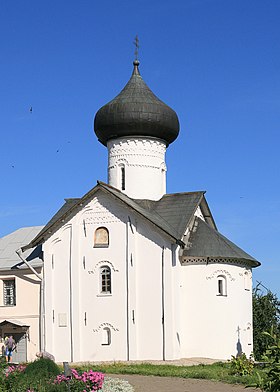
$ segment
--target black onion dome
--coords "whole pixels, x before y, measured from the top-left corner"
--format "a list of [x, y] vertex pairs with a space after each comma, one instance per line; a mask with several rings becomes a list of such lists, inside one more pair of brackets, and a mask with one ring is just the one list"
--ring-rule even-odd
[[147, 136], [162, 139], [169, 144], [173, 142], [177, 137], [179, 132], [179, 123], [177, 113], [155, 96], [143, 80], [138, 69], [139, 61], [134, 61], [134, 69], [130, 79], [122, 91], [111, 101], [99, 109], [95, 116], [94, 123], [94, 130], [100, 142], [106, 146], [108, 139], [133, 136]]

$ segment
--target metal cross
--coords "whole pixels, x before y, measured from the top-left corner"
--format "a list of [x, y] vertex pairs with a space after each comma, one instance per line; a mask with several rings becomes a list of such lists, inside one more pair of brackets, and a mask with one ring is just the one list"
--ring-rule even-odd
[[135, 56], [135, 60], [138, 60], [139, 42], [138, 35], [136, 35], [134, 42], [133, 42], [135, 46], [135, 53], [134, 51]]

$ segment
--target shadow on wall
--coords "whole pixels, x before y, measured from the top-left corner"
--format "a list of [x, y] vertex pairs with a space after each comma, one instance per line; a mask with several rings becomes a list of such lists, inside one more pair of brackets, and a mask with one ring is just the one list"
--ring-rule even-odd
[[242, 352], [242, 345], [239, 338], [238, 339], [236, 346], [237, 352], [237, 356], [241, 356]]
[[239, 326], [237, 328], [238, 340], [236, 345], [237, 355], [237, 356], [241, 356], [242, 352], [242, 345], [240, 339], [240, 330], [241, 330]]

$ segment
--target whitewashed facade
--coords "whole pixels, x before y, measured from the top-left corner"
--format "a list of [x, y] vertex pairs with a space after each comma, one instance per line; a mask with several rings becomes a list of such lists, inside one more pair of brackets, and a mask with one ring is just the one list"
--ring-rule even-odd
[[[190, 265], [179, 257], [180, 247], [142, 218], [98, 189], [92, 200], [80, 207], [78, 212], [65, 224], [60, 227], [44, 244], [46, 315], [52, 315], [46, 318], [46, 350], [54, 354], [57, 360], [88, 361], [175, 359], [189, 357], [206, 357], [220, 359], [226, 359], [240, 350], [250, 356], [252, 349], [252, 319], [251, 298], [252, 294], [251, 269], [243, 264], [219, 263]], [[109, 247], [94, 247], [95, 231], [102, 226], [109, 231]], [[104, 266], [109, 266], [111, 273], [111, 293], [102, 293], [101, 271]], [[218, 293], [218, 281], [220, 276], [225, 277], [227, 292], [222, 295]], [[248, 280], [244, 281], [247, 273]]]
[[[109, 140], [107, 145], [109, 162], [108, 167], [108, 183], [117, 189], [121, 190], [131, 198], [155, 200], [159, 200], [166, 192], [166, 172], [167, 170], [165, 162], [166, 144], [161, 140], [149, 138], [132, 137], [130, 138], [121, 138]], [[122, 184], [122, 171], [125, 171], [125, 184]]]

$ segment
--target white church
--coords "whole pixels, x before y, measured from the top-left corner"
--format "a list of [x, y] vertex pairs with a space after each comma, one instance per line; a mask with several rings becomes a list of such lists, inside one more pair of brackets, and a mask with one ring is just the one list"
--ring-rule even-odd
[[132, 76], [122, 91], [114, 99], [98, 110], [94, 120], [94, 130], [98, 139], [108, 150], [108, 184], [100, 182], [80, 198], [69, 199], [44, 227], [23, 228], [0, 239], [0, 334], [2, 338], [12, 332], [17, 335], [22, 359], [33, 360], [36, 351], [44, 350], [53, 354], [58, 362], [98, 361], [167, 360], [195, 357], [226, 359], [243, 351], [248, 356], [253, 350], [252, 327], [252, 268], [259, 266], [259, 262], [219, 233], [205, 197], [205, 192], [200, 191], [166, 194], [166, 172], [165, 153], [179, 134], [179, 122], [175, 111], [158, 99], [145, 83], [139, 73], [139, 62], [135, 60]]

